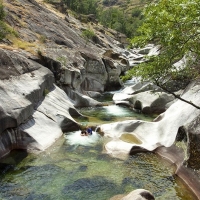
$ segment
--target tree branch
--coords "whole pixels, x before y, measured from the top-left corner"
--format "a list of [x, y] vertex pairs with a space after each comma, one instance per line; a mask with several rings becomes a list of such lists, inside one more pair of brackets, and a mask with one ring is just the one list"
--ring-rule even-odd
[[182, 98], [180, 95], [177, 95], [173, 92], [172, 92], [165, 87], [163, 85], [159, 84], [159, 82], [155, 80], [156, 85], [165, 91], [171, 94], [176, 98], [184, 102], [189, 104], [198, 109], [200, 109], [200, 106], [197, 105], [193, 103], [192, 102]]

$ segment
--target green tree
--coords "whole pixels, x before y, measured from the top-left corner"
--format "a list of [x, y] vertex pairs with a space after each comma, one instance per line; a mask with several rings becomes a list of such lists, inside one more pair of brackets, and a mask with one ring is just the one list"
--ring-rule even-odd
[[62, 0], [64, 4], [65, 3], [68, 7], [68, 8], [80, 14], [97, 14], [97, 0]]
[[[159, 86], [163, 89], [171, 93], [176, 97], [184, 101], [187, 100], [182, 99], [170, 90], [171, 81], [176, 80], [184, 82], [188, 82], [198, 77], [200, 69], [198, 63], [200, 56], [200, 5], [199, 0], [161, 0], [152, 2], [144, 11], [144, 21], [138, 30], [139, 32], [139, 36], [132, 39], [131, 42], [133, 46], [143, 46], [150, 42], [160, 46], [160, 55], [148, 57], [148, 61], [131, 69], [128, 73], [126, 77], [135, 76], [139, 77], [143, 80], [150, 81]], [[186, 68], [179, 68], [175, 67], [174, 63], [183, 58], [186, 54], [188, 56]], [[200, 107], [193, 105], [196, 107], [200, 108]], [[191, 104], [191, 102], [186, 102]]]
[[5, 37], [6, 33], [6, 27], [3, 20], [4, 20], [5, 14], [3, 5], [1, 0], [0, 1], [0, 40], [1, 40]]
[[6, 14], [4, 10], [3, 2], [4, 1], [0, 0], [0, 41], [5, 38], [8, 34], [12, 34], [16, 36], [18, 36], [18, 33], [15, 31], [14, 30], [12, 27], [8, 26], [5, 22], [5, 16]]

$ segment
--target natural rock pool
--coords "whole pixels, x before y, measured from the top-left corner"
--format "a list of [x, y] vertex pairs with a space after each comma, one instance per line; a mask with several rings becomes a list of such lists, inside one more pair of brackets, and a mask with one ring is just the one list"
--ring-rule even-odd
[[[1, 172], [0, 191], [0, 199], [5, 200], [9, 199], [18, 200], [24, 199], [67, 200], [107, 200], [116, 195], [127, 193], [135, 189], [143, 188], [152, 192], [156, 199], [162, 200], [166, 199], [175, 200], [195, 200], [194, 196], [178, 177], [173, 176], [175, 168], [169, 163], [163, 160], [158, 156], [152, 153], [141, 153], [122, 159], [111, 157], [104, 152], [104, 144], [107, 139], [102, 137], [95, 133], [91, 136], [80, 136], [80, 131], [67, 133], [62, 137], [52, 146], [44, 152], [37, 154], [28, 154], [24, 151], [12, 151], [8, 156], [1, 160], [0, 168]], [[134, 113], [129, 109], [112, 105], [111, 107], [93, 108], [87, 108], [79, 110], [85, 115], [91, 116], [86, 120], [78, 119], [85, 125], [96, 125], [112, 121], [123, 120], [130, 117], [151, 120], [149, 117]], [[128, 136], [124, 139], [130, 139]]]

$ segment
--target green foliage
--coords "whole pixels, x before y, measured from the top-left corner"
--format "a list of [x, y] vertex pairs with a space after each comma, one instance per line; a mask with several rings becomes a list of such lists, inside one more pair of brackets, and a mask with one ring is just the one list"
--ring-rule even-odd
[[48, 38], [44, 35], [40, 35], [39, 37], [39, 41], [42, 43], [46, 43], [47, 39]]
[[95, 0], [63, 0], [63, 1], [68, 7], [70, 9], [80, 14], [86, 14], [84, 15], [91, 14], [95, 14], [96, 16], [97, 12], [97, 2], [99, 1]]
[[43, 95], [44, 97], [48, 95], [47, 94], [49, 93], [49, 90], [45, 88], [43, 92]]
[[3, 7], [2, 1], [0, 1], [0, 20], [3, 20], [5, 16], [5, 13]]
[[37, 52], [38, 56], [43, 56], [43, 54], [41, 50], [39, 49], [37, 49]]
[[[184, 82], [186, 78], [187, 79], [193, 79], [198, 76], [198, 69], [195, 61], [199, 60], [200, 54], [200, 20], [199, 22], [200, 7], [199, 0], [192, 0], [194, 1], [186, 0], [162, 0], [149, 4], [151, 5], [147, 6], [144, 12], [144, 21], [138, 30], [139, 36], [132, 39], [131, 42], [133, 46], [139, 46], [141, 47], [148, 43], [153, 43], [160, 45], [161, 49], [160, 54], [156, 56], [149, 57], [147, 62], [133, 68], [127, 75], [127, 77], [132, 75], [140, 77], [144, 80], [148, 80], [162, 86], [166, 85], [166, 80], [182, 79]], [[178, 68], [172, 65], [185, 56], [186, 55], [190, 55], [188, 61], [187, 66], [183, 69]]]
[[4, 1], [0, 0], [0, 42], [4, 37], [5, 39], [6, 35], [11, 34], [15, 35], [17, 38], [18, 34], [13, 28], [12, 28], [4, 22], [5, 14], [3, 3], [3, 2]]
[[103, 0], [103, 2], [102, 2], [104, 6], [108, 6], [110, 2], [109, 0]]
[[[134, 8], [132, 15], [125, 12], [127, 11], [123, 10], [123, 11], [118, 8], [110, 7], [107, 9], [103, 9], [98, 3], [100, 2], [97, 0], [63, 0], [63, 1], [68, 7], [68, 8], [77, 13], [80, 15], [81, 14], [85, 15], [94, 14], [94, 15], [99, 22], [105, 26], [116, 30], [119, 32], [126, 34], [128, 37], [132, 37], [136, 34], [136, 30], [141, 23], [142, 19], [142, 14], [141, 16], [142, 9], [138, 8]], [[101, 5], [109, 6], [113, 5], [117, 2], [114, 0], [103, 0]], [[126, 5], [126, 3], [130, 3], [130, 1], [128, 0], [122, 5]]]
[[89, 41], [89, 40], [93, 39], [95, 37], [95, 33], [91, 30], [89, 29], [85, 29], [87, 30], [82, 31], [82, 36], [86, 41], [86, 45]]
[[133, 10], [132, 13], [132, 17], [141, 17], [142, 16], [141, 13], [142, 15], [142, 10], [137, 8]]
[[7, 32], [5, 23], [3, 22], [5, 15], [4, 9], [3, 6], [2, 1], [0, 0], [0, 40], [4, 38]]
[[138, 8], [136, 12], [138, 12], [137, 16], [131, 16], [126, 13], [122, 11], [117, 8], [112, 8], [112, 7], [100, 12], [99, 13], [99, 16], [98, 16], [100, 23], [107, 27], [114, 29], [119, 32], [123, 33], [127, 35], [127, 37], [133, 37], [136, 33], [137, 28], [138, 28], [142, 21], [141, 13], [141, 9]]
[[67, 61], [67, 57], [63, 56], [61, 56], [56, 59], [64, 66], [66, 66], [68, 59]]

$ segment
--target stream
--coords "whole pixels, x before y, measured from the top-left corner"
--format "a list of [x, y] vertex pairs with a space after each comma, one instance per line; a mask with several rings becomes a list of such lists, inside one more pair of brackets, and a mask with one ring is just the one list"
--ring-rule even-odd
[[[76, 131], [63, 134], [63, 136], [57, 140], [55, 144], [45, 151], [38, 154], [29, 154], [25, 151], [21, 150], [14, 150], [7, 156], [0, 160], [0, 200], [23, 200], [21, 199], [31, 200], [107, 200], [116, 195], [128, 193], [133, 190], [142, 188], [151, 191], [157, 200], [162, 200], [166, 199], [173, 200], [194, 200], [196, 199], [191, 192], [177, 176], [174, 176], [174, 166], [155, 154], [151, 153], [141, 153], [121, 159], [112, 157], [104, 152], [104, 145], [108, 139], [101, 136], [93, 130], [93, 136], [80, 136], [80, 131]], [[151, 121], [153, 117], [137, 113], [126, 107], [119, 106], [110, 104], [111, 105], [94, 108], [82, 108], [79, 111], [88, 118], [81, 117], [76, 120], [84, 126], [98, 126], [99, 124], [108, 123], [130, 119], [138, 119]]]

